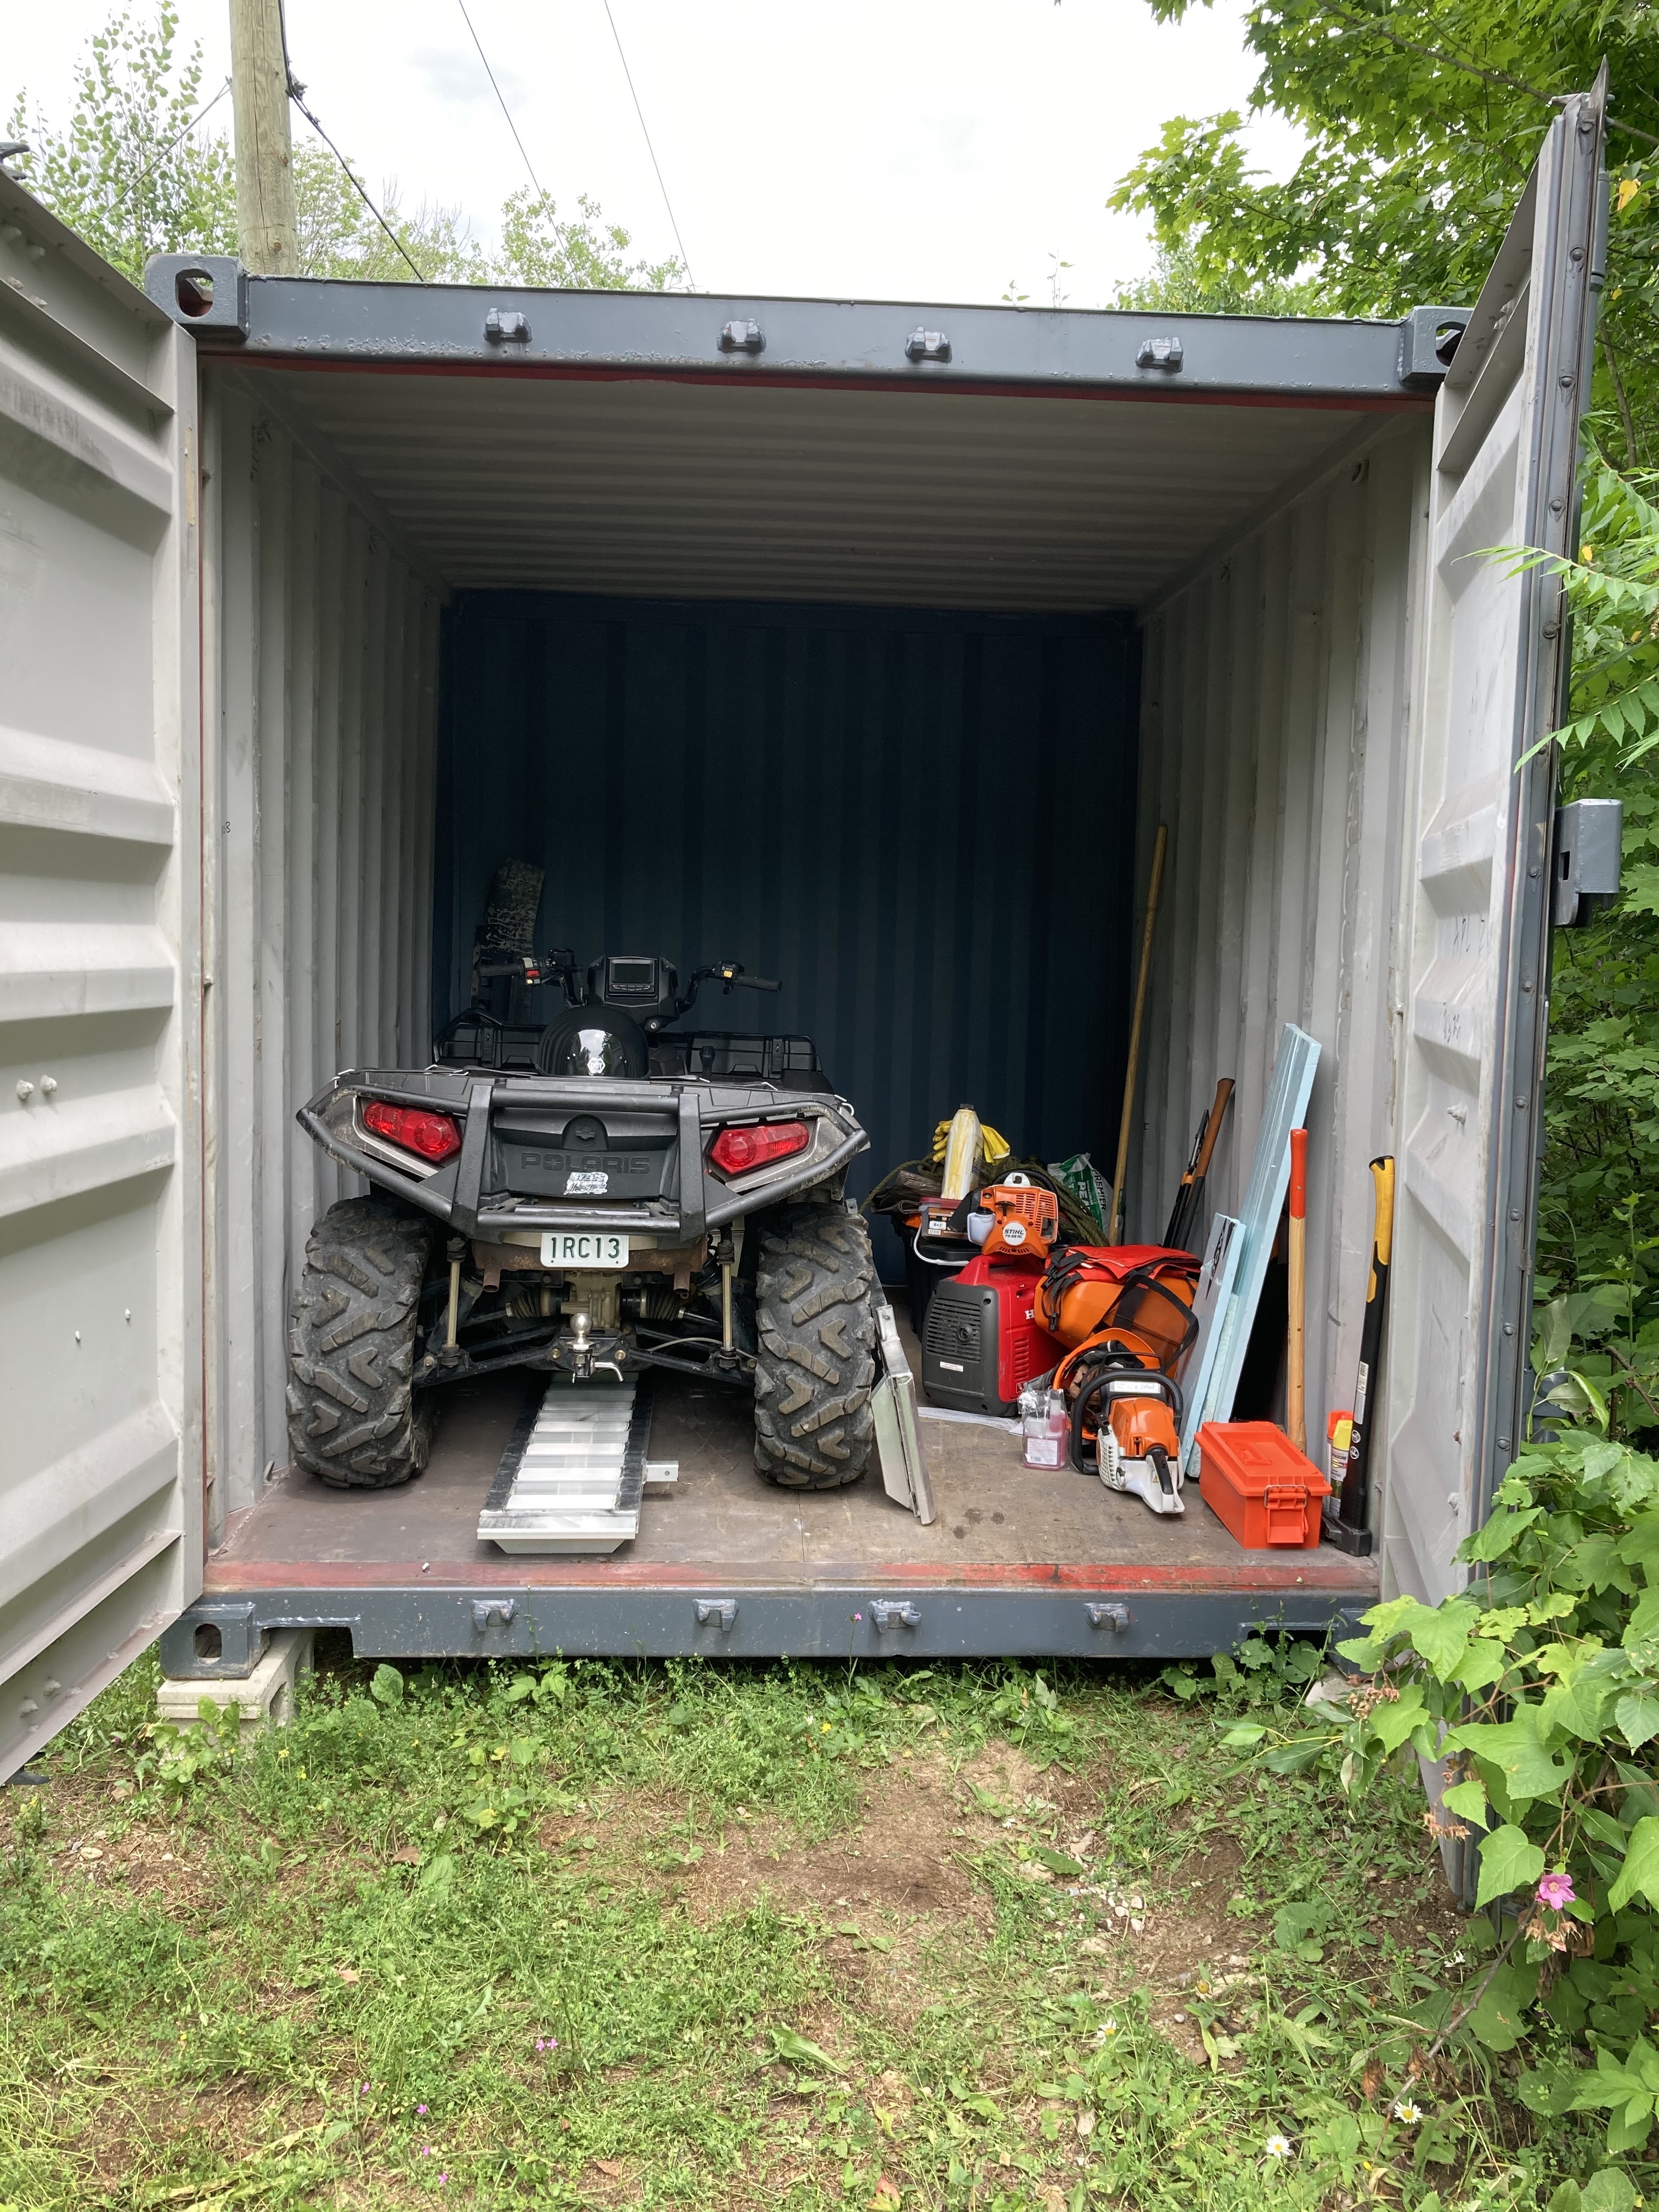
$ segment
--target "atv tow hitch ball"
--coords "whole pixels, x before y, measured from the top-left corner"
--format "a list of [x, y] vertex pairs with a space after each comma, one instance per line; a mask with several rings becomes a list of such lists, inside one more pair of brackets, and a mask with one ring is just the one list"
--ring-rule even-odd
[[604, 1330], [597, 1340], [592, 1334], [592, 1317], [586, 1310], [579, 1308], [572, 1314], [570, 1329], [562, 1334], [550, 1349], [548, 1364], [568, 1370], [575, 1381], [591, 1381], [598, 1371], [610, 1371], [620, 1381], [624, 1379], [621, 1360], [623, 1355], [617, 1333]]

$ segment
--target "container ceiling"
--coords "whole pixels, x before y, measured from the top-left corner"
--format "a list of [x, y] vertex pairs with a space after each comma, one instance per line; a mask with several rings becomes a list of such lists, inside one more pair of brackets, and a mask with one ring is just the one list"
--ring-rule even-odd
[[369, 490], [416, 554], [453, 588], [533, 588], [652, 597], [885, 604], [1017, 611], [1140, 608], [1288, 483], [1328, 459], [1376, 416], [1362, 404], [1218, 402], [1059, 390], [1007, 392], [730, 382], [654, 374], [523, 375], [257, 365], [239, 368], [295, 428]]

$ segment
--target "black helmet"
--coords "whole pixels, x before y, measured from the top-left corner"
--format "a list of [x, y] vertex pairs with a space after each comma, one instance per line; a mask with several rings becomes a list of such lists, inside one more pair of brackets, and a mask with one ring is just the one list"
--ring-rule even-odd
[[629, 1014], [615, 1008], [595, 1006], [569, 1011], [544, 1030], [536, 1047], [537, 1072], [546, 1076], [642, 1078], [648, 1073], [648, 1051], [643, 1031]]

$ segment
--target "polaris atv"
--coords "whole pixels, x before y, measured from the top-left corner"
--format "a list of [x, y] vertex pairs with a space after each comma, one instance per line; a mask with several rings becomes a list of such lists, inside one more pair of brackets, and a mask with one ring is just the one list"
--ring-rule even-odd
[[390, 1487], [422, 1469], [445, 1386], [509, 1367], [625, 1377], [649, 1367], [690, 1372], [753, 1390], [757, 1468], [770, 1481], [795, 1489], [830, 1489], [858, 1480], [872, 1452], [877, 1298], [868, 1231], [843, 1198], [847, 1165], [869, 1142], [848, 1103], [833, 1092], [809, 1039], [670, 1028], [690, 1010], [704, 981], [770, 992], [779, 986], [732, 963], [698, 970], [682, 995], [674, 967], [660, 958], [607, 955], [579, 979], [571, 952], [486, 958], [476, 975], [558, 986], [563, 1007], [550, 1024], [510, 1024], [477, 1001], [441, 1033], [425, 1070], [344, 1072], [298, 1113], [300, 1124], [341, 1167], [369, 1179], [374, 1194], [336, 1203], [314, 1224], [291, 1316], [288, 1405], [291, 1454], [296, 1463], [337, 1487]]

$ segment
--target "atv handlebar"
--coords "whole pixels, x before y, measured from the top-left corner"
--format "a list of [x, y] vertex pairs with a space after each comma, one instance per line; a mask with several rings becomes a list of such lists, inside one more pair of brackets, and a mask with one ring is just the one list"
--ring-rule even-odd
[[704, 981], [719, 981], [726, 994], [736, 986], [775, 993], [781, 988], [778, 980], [746, 975], [741, 962], [724, 962], [695, 970], [687, 990], [676, 1002], [676, 1018], [689, 1012], [696, 1000], [701, 983]]
[[[507, 976], [532, 984], [559, 984], [568, 1006], [578, 1009], [589, 1003], [587, 990], [579, 980], [574, 952], [568, 948], [554, 948], [541, 953], [520, 954], [503, 948], [484, 946], [476, 957], [475, 975], [478, 981]], [[686, 991], [674, 1001], [674, 1018], [691, 1010], [703, 981], [718, 981], [727, 995], [736, 987], [776, 993], [781, 988], [780, 981], [747, 974], [740, 962], [723, 962], [695, 970]]]

